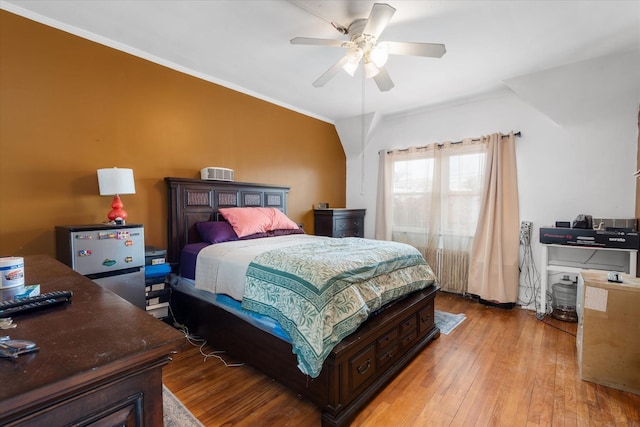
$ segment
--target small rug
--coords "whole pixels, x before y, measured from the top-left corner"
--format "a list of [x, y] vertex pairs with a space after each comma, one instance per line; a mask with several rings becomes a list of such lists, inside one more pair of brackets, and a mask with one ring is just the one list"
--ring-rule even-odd
[[191, 413], [173, 393], [163, 384], [163, 406], [164, 414], [163, 412], [164, 427], [204, 427], [204, 425], [195, 418]]
[[442, 311], [435, 310], [435, 322], [441, 333], [447, 335], [451, 333], [455, 328], [463, 322], [467, 317], [463, 314], [454, 314]]

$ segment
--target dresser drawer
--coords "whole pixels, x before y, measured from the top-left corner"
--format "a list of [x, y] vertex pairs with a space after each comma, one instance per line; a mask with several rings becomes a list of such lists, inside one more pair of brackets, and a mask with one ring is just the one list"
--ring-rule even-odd
[[349, 360], [349, 365], [348, 369], [349, 373], [349, 393], [355, 393], [359, 386], [369, 379], [376, 373], [375, 358], [375, 346], [372, 344], [361, 351]]
[[402, 336], [406, 334], [408, 332], [412, 330], [416, 329], [417, 323], [416, 316], [415, 314], [401, 322], [399, 326], [400, 328], [400, 335]]
[[351, 228], [340, 231], [335, 231], [331, 237], [343, 238], [346, 237], [363, 237], [364, 232], [360, 229]]
[[353, 229], [358, 229], [363, 225], [363, 221], [359, 218], [336, 218], [334, 225], [335, 231], [341, 231]]
[[398, 336], [398, 328], [394, 328], [377, 340], [377, 351], [383, 351], [387, 347], [396, 343]]
[[377, 369], [382, 370], [385, 366], [387, 364], [395, 360], [399, 353], [399, 346], [396, 341], [396, 344], [387, 348], [382, 352], [377, 353]]
[[431, 302], [418, 312], [418, 320], [417, 318], [418, 325], [418, 332], [420, 336], [432, 330], [435, 324], [434, 313], [434, 304], [435, 303]]

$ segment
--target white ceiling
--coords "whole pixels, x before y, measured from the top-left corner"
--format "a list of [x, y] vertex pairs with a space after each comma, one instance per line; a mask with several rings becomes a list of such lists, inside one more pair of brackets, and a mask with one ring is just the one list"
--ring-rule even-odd
[[448, 51], [441, 59], [399, 56], [391, 56], [386, 67], [395, 84], [391, 91], [382, 93], [371, 79], [364, 79], [359, 72], [353, 78], [342, 72], [321, 88], [314, 88], [311, 83], [344, 55], [344, 49], [330, 47], [291, 45], [288, 40], [297, 36], [349, 40], [332, 27], [330, 20], [347, 27], [355, 19], [368, 17], [373, 1], [236, 0], [232, 1], [111, 0], [67, 1], [1, 0], [0, 8], [164, 65], [332, 123], [369, 113], [383, 115], [452, 103], [506, 89], [505, 81], [601, 56], [640, 49], [640, 0], [477, 1], [385, 1], [397, 10], [380, 39], [394, 41], [444, 43]]

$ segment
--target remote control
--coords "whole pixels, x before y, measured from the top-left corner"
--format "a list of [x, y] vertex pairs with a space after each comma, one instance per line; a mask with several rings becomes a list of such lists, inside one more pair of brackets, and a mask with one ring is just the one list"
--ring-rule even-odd
[[17, 300], [10, 300], [0, 301], [0, 318], [8, 317], [41, 309], [71, 301], [72, 295], [72, 291], [54, 291], [31, 297], [29, 297]]

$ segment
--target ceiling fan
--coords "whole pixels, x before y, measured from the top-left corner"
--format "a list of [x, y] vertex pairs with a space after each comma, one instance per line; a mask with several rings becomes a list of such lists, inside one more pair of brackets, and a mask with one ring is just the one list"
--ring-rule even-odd
[[291, 39], [291, 44], [315, 45], [344, 48], [348, 50], [345, 56], [312, 83], [314, 87], [322, 87], [342, 69], [352, 76], [362, 61], [366, 77], [374, 79], [380, 91], [388, 91], [393, 88], [394, 84], [384, 67], [389, 55], [404, 55], [430, 57], [438, 58], [443, 56], [446, 51], [444, 44], [380, 41], [379, 38], [394, 14], [396, 9], [387, 4], [381, 3], [374, 3], [368, 19], [358, 19], [354, 21], [347, 27], [333, 24], [339, 32], [350, 36], [350, 41], [301, 37]]

